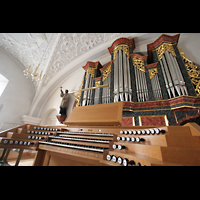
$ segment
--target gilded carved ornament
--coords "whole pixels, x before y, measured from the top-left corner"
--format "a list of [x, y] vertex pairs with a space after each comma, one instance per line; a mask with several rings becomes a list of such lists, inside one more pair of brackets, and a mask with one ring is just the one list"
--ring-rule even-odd
[[164, 43], [155, 49], [158, 57], [159, 62], [162, 58], [163, 53], [164, 54], [166, 50], [171, 53], [175, 58], [176, 56], [176, 55], [172, 44], [168, 43], [164, 42], [166, 43]]
[[[100, 86], [101, 82], [100, 79], [99, 81], [95, 81], [95, 87], [96, 87]], [[98, 89], [100, 89], [99, 87]]]
[[149, 76], [151, 80], [158, 72], [157, 68], [151, 68], [153, 69], [149, 69]]
[[85, 79], [87, 79], [87, 75], [90, 74], [92, 78], [94, 78], [95, 70], [97, 67], [92, 67], [90, 65], [86, 71], [86, 74]]
[[139, 70], [143, 72], [145, 72], [145, 68], [144, 61], [141, 59], [135, 58], [137, 57], [132, 57], [133, 62], [133, 66], [135, 67]]
[[103, 72], [103, 81], [102, 79], [103, 83], [107, 78], [111, 71], [111, 64], [109, 64], [105, 70]]
[[[79, 107], [79, 104], [81, 96], [82, 91], [79, 91], [76, 95], [75, 97], [77, 102], [76, 105], [76, 107]], [[82, 87], [84, 80], [84, 74], [82, 80], [80, 87], [79, 85], [79, 90], [83, 89], [82, 88]]]
[[118, 51], [121, 50], [126, 54], [129, 59], [129, 46], [126, 44], [121, 44], [119, 45], [118, 45], [114, 48], [113, 53], [113, 61], [114, 61]]
[[195, 91], [198, 97], [199, 95], [200, 97], [200, 70], [198, 70], [196, 65], [194, 65], [193, 61], [189, 60], [186, 55], [187, 54], [183, 53], [181, 47], [178, 47], [180, 53], [186, 68], [189, 76], [190, 76], [191, 81], [193, 84]]

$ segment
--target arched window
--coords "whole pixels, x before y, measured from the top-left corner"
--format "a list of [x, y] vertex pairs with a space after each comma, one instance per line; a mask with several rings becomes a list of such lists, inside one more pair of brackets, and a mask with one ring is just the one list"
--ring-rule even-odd
[[0, 96], [1, 96], [9, 81], [7, 78], [5, 78], [1, 73], [0, 76]]

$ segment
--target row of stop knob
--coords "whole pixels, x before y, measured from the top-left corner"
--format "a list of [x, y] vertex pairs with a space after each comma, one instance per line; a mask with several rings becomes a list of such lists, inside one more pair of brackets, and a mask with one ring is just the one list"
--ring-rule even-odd
[[[122, 159], [119, 155], [119, 157], [117, 157], [114, 155], [107, 154], [106, 159], [108, 160], [106, 161], [111, 161], [111, 159], [114, 163], [118, 162], [121, 166], [122, 163], [124, 166], [132, 165], [130, 166], [142, 166], [140, 162], [139, 161], [136, 165], [136, 162], [133, 160], [129, 160], [126, 158]], [[144, 166], [146, 166], [145, 164]]]
[[133, 137], [123, 137], [125, 136], [122, 137], [118, 136], [117, 139], [118, 141], [122, 140], [123, 141], [128, 141], [129, 142], [130, 141], [135, 142], [135, 141], [139, 143], [141, 141], [145, 141], [145, 139], [144, 138], [136, 137], [137, 138]]
[[121, 134], [135, 134], [133, 135], [138, 134], [140, 134], [138, 135], [143, 134], [149, 134], [147, 135], [151, 134], [155, 134], [156, 132], [156, 134], [165, 133], [165, 130], [161, 130], [157, 128], [153, 128], [155, 129], [148, 129], [144, 130], [146, 129], [140, 130], [123, 130], [125, 131], [121, 130], [120, 133]]

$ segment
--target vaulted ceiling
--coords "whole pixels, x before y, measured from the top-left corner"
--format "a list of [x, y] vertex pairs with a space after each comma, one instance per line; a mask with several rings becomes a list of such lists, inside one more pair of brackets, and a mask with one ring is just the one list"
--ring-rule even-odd
[[[97, 57], [102, 57], [106, 54], [108, 55], [109, 53], [107, 49], [112, 43], [116, 39], [120, 37], [127, 37], [131, 38], [136, 36], [136, 42], [147, 39], [151, 37], [156, 37], [156, 34], [138, 33], [0, 33], [0, 48], [2, 49], [19, 61], [22, 67], [22, 74], [24, 69], [28, 69], [30, 66], [30, 70], [34, 71], [35, 68], [41, 63], [37, 71], [39, 75], [42, 71], [45, 75], [41, 82], [33, 81], [36, 90], [43, 87], [48, 84], [49, 80], [64, 68], [66, 72], [68, 67], [70, 69], [69, 64], [77, 59], [81, 61], [80, 59], [85, 60], [85, 58], [91, 59]], [[102, 50], [99, 46], [108, 42], [108, 45]], [[74, 62], [75, 68], [73, 67], [71, 68], [77, 69], [77, 62]], [[97, 47], [99, 47], [96, 51], [90, 51]], [[89, 52], [91, 56], [85, 54]]]

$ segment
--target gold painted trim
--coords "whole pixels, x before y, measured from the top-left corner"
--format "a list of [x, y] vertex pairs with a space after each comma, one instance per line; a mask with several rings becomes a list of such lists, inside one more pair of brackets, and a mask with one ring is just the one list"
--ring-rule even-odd
[[143, 72], [145, 72], [145, 68], [144, 61], [145, 60], [139, 59], [136, 57], [132, 57], [133, 65], [135, 67], [139, 70]]
[[152, 49], [152, 51], [156, 51], [159, 62], [162, 58], [162, 56], [165, 52], [166, 51], [170, 52], [172, 55], [172, 56], [176, 57], [176, 54], [173, 47], [173, 43], [167, 42], [163, 42], [163, 43], [154, 49]]
[[197, 67], [194, 63], [194, 62], [187, 58], [187, 55], [182, 51], [181, 47], [178, 47], [177, 45], [178, 51], [179, 49], [180, 54], [185, 66], [191, 81], [197, 96], [200, 96], [200, 69], [199, 71]]
[[114, 48], [113, 53], [113, 62], [114, 62], [118, 51], [121, 50], [126, 54], [129, 59], [130, 54], [129, 56], [129, 45], [125, 44], [119, 44]]
[[195, 106], [197, 107], [192, 106], [188, 106], [184, 105], [185, 106], [178, 106], [173, 108], [159, 109], [145, 110], [137, 110], [127, 109], [123, 109], [123, 111], [138, 112], [154, 111], [167, 110], [173, 110], [181, 108], [200, 108], [200, 106]]
[[[140, 103], [138, 104], [142, 103], [146, 103], [149, 102], [147, 103], [152, 102], [165, 101], [170, 101], [177, 98], [183, 97], [196, 98], [200, 98], [199, 96], [195, 96], [181, 95], [182, 96], [178, 96], [173, 98], [160, 100], [149, 101], [141, 102], [136, 102], [124, 101], [122, 102], [127, 102], [136, 104]], [[191, 103], [189, 102], [184, 102], [187, 103]], [[195, 104], [197, 103], [192, 103]]]
[[151, 80], [158, 72], [157, 68], [152, 68], [148, 70], [149, 72], [149, 76]]

